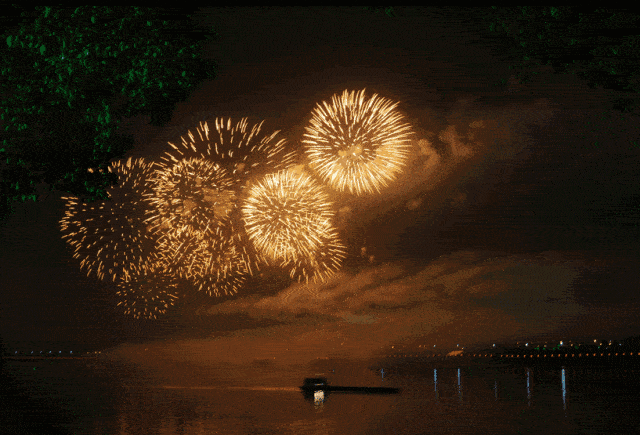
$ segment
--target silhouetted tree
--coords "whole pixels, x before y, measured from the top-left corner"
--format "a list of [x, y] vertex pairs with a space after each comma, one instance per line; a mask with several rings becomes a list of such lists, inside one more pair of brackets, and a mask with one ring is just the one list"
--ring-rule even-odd
[[640, 88], [640, 16], [634, 11], [620, 7], [608, 8], [592, 6], [521, 6], [497, 7], [492, 5], [484, 18], [489, 34], [508, 36], [513, 42], [504, 46], [506, 57], [518, 59], [513, 66], [517, 77], [524, 82], [531, 79], [538, 65], [551, 65], [556, 72], [576, 74], [592, 88], [602, 88], [625, 92], [628, 96], [614, 100], [614, 108], [623, 112], [631, 112], [640, 102], [638, 95]]
[[[215, 32], [198, 32], [185, 10], [132, 7], [83, 6], [75, 8], [38, 7], [23, 11], [21, 26], [4, 32], [0, 49], [0, 220], [8, 216], [15, 201], [36, 200], [35, 188], [38, 183], [46, 183], [48, 188], [65, 191], [92, 201], [106, 197], [105, 189], [116, 181], [114, 175], [105, 170], [110, 160], [122, 157], [133, 145], [133, 137], [120, 135], [116, 131], [123, 118], [144, 114], [149, 116], [153, 125], [161, 126], [169, 121], [176, 102], [185, 100], [193, 89], [205, 80], [215, 78], [217, 63], [201, 57], [203, 42], [216, 36]], [[89, 172], [87, 168], [104, 169]]]
[[395, 11], [393, 6], [364, 6], [363, 9], [374, 13], [385, 13], [387, 16], [392, 17], [396, 17]]

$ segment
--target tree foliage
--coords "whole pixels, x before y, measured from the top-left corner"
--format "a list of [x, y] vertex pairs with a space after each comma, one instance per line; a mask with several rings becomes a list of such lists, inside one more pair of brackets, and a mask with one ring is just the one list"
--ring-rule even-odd
[[510, 38], [512, 42], [505, 52], [510, 59], [516, 56], [520, 59], [513, 66], [517, 77], [524, 82], [529, 81], [536, 73], [536, 67], [540, 65], [551, 65], [556, 72], [576, 74], [592, 88], [604, 88], [628, 94], [615, 101], [614, 108], [624, 112], [631, 112], [640, 102], [637, 96], [640, 88], [640, 14], [621, 8], [605, 8], [593, 6], [524, 6], [500, 7], [492, 6], [484, 18], [489, 34]]
[[15, 201], [36, 200], [35, 185], [44, 182], [52, 189], [66, 191], [90, 201], [105, 197], [107, 187], [115, 183], [112, 174], [105, 170], [110, 160], [122, 157], [133, 145], [133, 137], [118, 134], [117, 130], [122, 119], [142, 114], [149, 115], [153, 125], [161, 126], [169, 121], [176, 102], [184, 100], [203, 80], [215, 78], [216, 63], [201, 57], [203, 42], [216, 36], [215, 32], [194, 32], [194, 26], [181, 10], [133, 7], [84, 6], [75, 8], [37, 7], [22, 13], [22, 26], [4, 33], [0, 42], [0, 184], [0, 220], [8, 216]]
[[381, 13], [385, 13], [388, 17], [392, 17], [393, 18], [398, 16], [395, 14], [394, 7], [392, 6], [365, 6], [364, 5], [363, 10], [369, 11], [376, 14]]

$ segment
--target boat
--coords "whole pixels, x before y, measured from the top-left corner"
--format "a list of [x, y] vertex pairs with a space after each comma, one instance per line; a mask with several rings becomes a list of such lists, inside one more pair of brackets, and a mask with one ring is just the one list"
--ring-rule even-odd
[[299, 387], [306, 396], [312, 397], [315, 392], [323, 392], [324, 396], [330, 393], [365, 394], [396, 394], [400, 392], [400, 389], [388, 387], [367, 387], [345, 386], [335, 386], [329, 385], [326, 378], [322, 377], [316, 378], [305, 378], [303, 385]]

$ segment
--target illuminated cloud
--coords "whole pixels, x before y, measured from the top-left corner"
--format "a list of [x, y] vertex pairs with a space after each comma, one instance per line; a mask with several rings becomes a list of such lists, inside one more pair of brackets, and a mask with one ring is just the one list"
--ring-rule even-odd
[[[461, 250], [421, 265], [383, 264], [352, 273], [341, 272], [328, 282], [314, 285], [295, 284], [273, 296], [263, 297], [250, 295], [227, 301], [195, 314], [194, 321], [206, 325], [211, 337], [120, 346], [111, 353], [112, 358], [121, 358], [148, 369], [164, 383], [199, 386], [206, 381], [217, 384], [220, 379], [248, 386], [258, 381], [294, 385], [313, 368], [324, 370], [337, 364], [342, 367], [349, 363], [370, 365], [377, 358], [400, 352], [408, 346], [414, 350], [448, 353], [461, 347], [468, 349], [532, 338], [562, 339], [570, 326], [594, 320], [593, 312], [574, 292], [576, 282], [593, 260], [568, 259], [565, 253], [509, 256]], [[236, 330], [216, 332], [216, 326], [231, 318], [240, 319]], [[607, 325], [612, 325], [614, 311], [605, 309]], [[263, 367], [268, 368], [272, 377], [265, 380]], [[188, 362], [190, 371], [179, 370]]]
[[526, 165], [527, 149], [533, 148], [532, 127], [545, 125], [556, 112], [545, 99], [539, 99], [527, 104], [513, 104], [502, 107], [486, 107], [470, 98], [459, 102], [443, 118], [428, 107], [424, 108], [425, 115], [416, 123], [417, 137], [412, 142], [413, 153], [405, 171], [400, 174], [394, 184], [381, 195], [364, 199], [359, 202], [348, 202], [354, 212], [345, 226], [364, 228], [384, 221], [384, 229], [376, 232], [387, 239], [409, 233], [418, 213], [425, 223], [440, 224], [442, 219], [437, 222], [429, 221], [432, 217], [448, 215], [453, 207], [456, 213], [465, 213], [465, 209], [475, 205], [493, 191], [497, 183], [505, 182], [496, 175], [496, 167], [507, 161], [519, 165]]
[[451, 151], [454, 157], [463, 158], [468, 157], [472, 155], [472, 150], [470, 146], [466, 143], [461, 140], [462, 138], [456, 131], [456, 127], [453, 125], [449, 125], [446, 129], [441, 132], [438, 137], [441, 141], [449, 145]]
[[406, 207], [410, 210], [415, 210], [419, 208], [422, 203], [422, 199], [418, 198], [416, 198], [407, 202]]
[[461, 251], [435, 260], [409, 272], [404, 264], [384, 264], [369, 267], [355, 274], [340, 273], [324, 284], [308, 285], [293, 285], [276, 295], [259, 299], [245, 298], [226, 302], [210, 309], [208, 315], [241, 313], [257, 319], [276, 319], [291, 325], [297, 324], [301, 315], [318, 317], [317, 329], [339, 327], [342, 339], [347, 339], [370, 351], [396, 342], [425, 340], [437, 342], [443, 346], [462, 341], [468, 344], [510, 339], [517, 336], [549, 334], [566, 322], [584, 313], [584, 307], [576, 301], [571, 290], [574, 282], [580, 275], [581, 263], [527, 256], [504, 256], [492, 258], [483, 253]]
[[423, 139], [418, 140], [419, 154], [422, 155], [428, 155], [432, 153], [433, 151], [433, 147], [432, 142], [427, 139]]

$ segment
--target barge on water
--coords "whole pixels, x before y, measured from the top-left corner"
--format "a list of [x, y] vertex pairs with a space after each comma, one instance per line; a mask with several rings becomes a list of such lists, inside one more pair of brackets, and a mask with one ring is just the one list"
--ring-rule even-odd
[[316, 378], [306, 378], [302, 386], [299, 387], [307, 399], [317, 397], [316, 393], [321, 392], [324, 396], [334, 393], [361, 394], [370, 394], [374, 395], [387, 394], [396, 394], [400, 392], [400, 389], [388, 387], [366, 387], [344, 386], [335, 386], [329, 385], [326, 378], [322, 377]]

